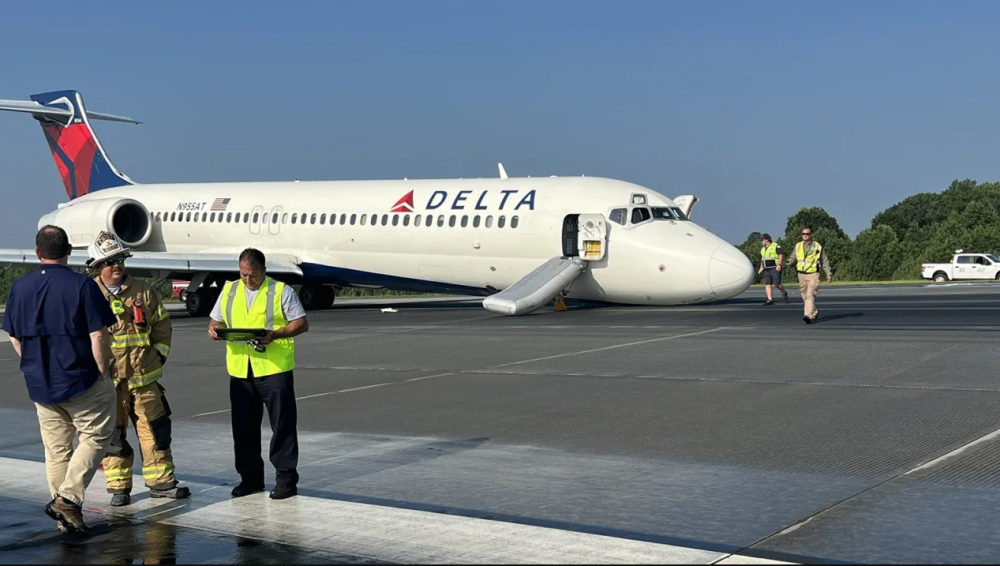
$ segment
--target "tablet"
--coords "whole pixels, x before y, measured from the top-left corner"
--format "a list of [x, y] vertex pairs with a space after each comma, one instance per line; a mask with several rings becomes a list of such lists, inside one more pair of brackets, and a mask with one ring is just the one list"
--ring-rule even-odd
[[244, 341], [256, 338], [260, 338], [267, 335], [267, 329], [247, 328], [216, 328], [215, 331], [219, 338], [229, 341]]

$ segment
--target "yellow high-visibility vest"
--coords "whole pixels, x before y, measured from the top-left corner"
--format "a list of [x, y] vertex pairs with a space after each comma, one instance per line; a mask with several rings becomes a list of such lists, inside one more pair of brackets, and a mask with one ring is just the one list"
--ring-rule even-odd
[[778, 257], [777, 250], [778, 246], [776, 242], [772, 242], [769, 246], [762, 247], [761, 252], [762, 259], [765, 267], [771, 267], [776, 266]]
[[[266, 276], [248, 312], [246, 305], [246, 289], [242, 280], [227, 282], [223, 288], [221, 308], [224, 323], [230, 328], [265, 328], [269, 330], [279, 330], [289, 324], [282, 313], [281, 300], [285, 285]], [[288, 371], [294, 369], [294, 338], [279, 338], [267, 344], [265, 352], [258, 352], [244, 342], [226, 341], [227, 349], [227, 368], [230, 375], [239, 378], [247, 378], [248, 364], [252, 369], [254, 377], [262, 377]]]
[[813, 248], [807, 257], [804, 251], [804, 242], [800, 241], [796, 246], [796, 252], [797, 268], [799, 272], [806, 273], [816, 273], [819, 269], [819, 262], [822, 251], [822, 246], [817, 242], [813, 242]]

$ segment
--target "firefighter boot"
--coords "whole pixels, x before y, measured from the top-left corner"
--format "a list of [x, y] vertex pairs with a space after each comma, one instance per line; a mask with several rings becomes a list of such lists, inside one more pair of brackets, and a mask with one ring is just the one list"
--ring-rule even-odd
[[115, 507], [122, 506], [126, 506], [130, 504], [130, 492], [112, 492], [111, 506]]
[[157, 498], [180, 499], [186, 498], [190, 496], [190, 489], [187, 487], [177, 487], [175, 483], [174, 485], [166, 484], [168, 485], [153, 487], [150, 488], [150, 494], [151, 498]]

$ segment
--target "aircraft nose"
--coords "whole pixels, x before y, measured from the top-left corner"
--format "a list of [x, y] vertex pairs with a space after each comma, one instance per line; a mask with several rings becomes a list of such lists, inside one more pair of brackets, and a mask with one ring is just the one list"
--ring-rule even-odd
[[737, 249], [727, 244], [722, 244], [714, 251], [709, 262], [709, 282], [712, 289], [720, 299], [731, 298], [745, 291], [752, 283], [754, 275], [754, 269], [748, 257]]

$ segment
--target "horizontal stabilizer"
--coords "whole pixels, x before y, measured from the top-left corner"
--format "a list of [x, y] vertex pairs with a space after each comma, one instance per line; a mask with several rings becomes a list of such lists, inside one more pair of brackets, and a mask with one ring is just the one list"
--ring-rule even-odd
[[[129, 272], [137, 276], [144, 277], [166, 278], [178, 275], [203, 272], [216, 273], [239, 273], [239, 252], [229, 253], [180, 253], [132, 251], [132, 257], [128, 259], [126, 265]], [[0, 265], [20, 267], [38, 267], [40, 263], [33, 249], [0, 249]], [[267, 254], [267, 272], [274, 274], [302, 275], [298, 259], [288, 254]], [[84, 250], [76, 250], [68, 257], [68, 266], [77, 271], [85, 271], [87, 255]]]
[[586, 261], [578, 257], [556, 257], [549, 260], [509, 287], [483, 300], [483, 307], [491, 312], [511, 316], [525, 315], [535, 311], [553, 299], [586, 270]]
[[[34, 101], [8, 100], [0, 99], [0, 110], [29, 113], [41, 116], [68, 118], [75, 115], [72, 109], [53, 106], [45, 106]], [[87, 118], [108, 121], [124, 122], [136, 124], [141, 124], [142, 122], [126, 117], [109, 114], [98, 113], [88, 110], [86, 112]]]

